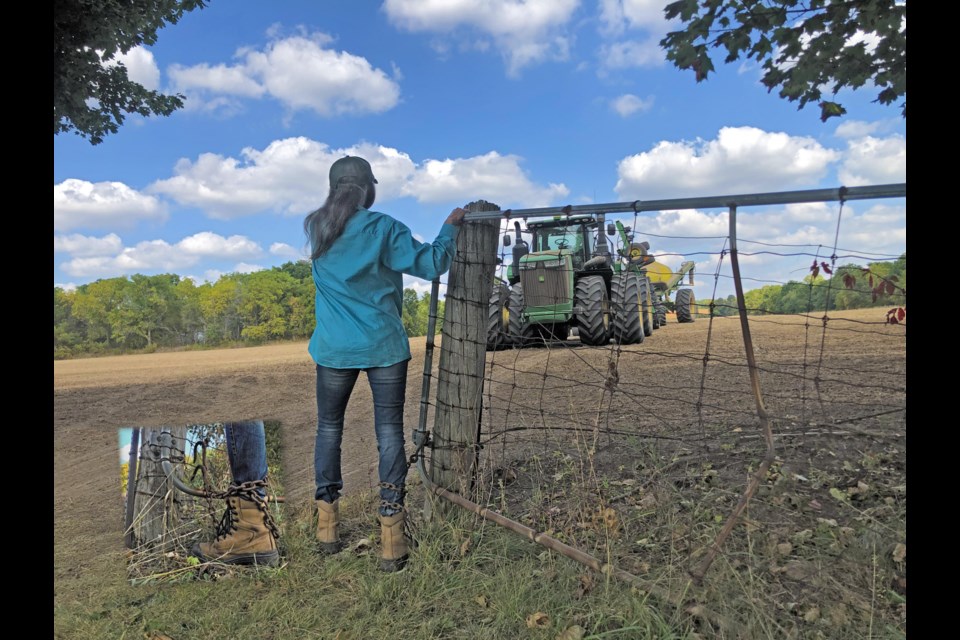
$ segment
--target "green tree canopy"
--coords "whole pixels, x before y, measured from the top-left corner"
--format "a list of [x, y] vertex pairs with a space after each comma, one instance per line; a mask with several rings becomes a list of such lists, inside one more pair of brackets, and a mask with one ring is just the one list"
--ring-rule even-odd
[[177, 23], [185, 13], [205, 6], [206, 0], [54, 0], [54, 135], [73, 130], [93, 144], [99, 144], [108, 133], [116, 133], [128, 113], [168, 115], [183, 105], [183, 96], [161, 94], [129, 79], [126, 68], [122, 63], [104, 64], [140, 45], [151, 45], [156, 42], [158, 30], [167, 24]]
[[721, 48], [727, 52], [724, 62], [733, 62], [743, 57], [756, 60], [764, 70], [762, 81], [769, 91], [779, 89], [780, 97], [799, 102], [799, 109], [811, 102], [820, 105], [822, 121], [845, 114], [847, 110], [837, 102], [824, 99], [824, 93], [834, 96], [843, 88], [858, 89], [869, 85], [878, 91], [876, 102], [886, 105], [903, 100], [900, 113], [906, 118], [906, 0], [676, 0], [665, 7], [666, 19], [680, 18], [684, 30], [669, 33], [660, 43], [667, 53], [667, 59], [681, 69], [694, 71], [697, 82], [705, 80], [714, 67], [709, 49]]

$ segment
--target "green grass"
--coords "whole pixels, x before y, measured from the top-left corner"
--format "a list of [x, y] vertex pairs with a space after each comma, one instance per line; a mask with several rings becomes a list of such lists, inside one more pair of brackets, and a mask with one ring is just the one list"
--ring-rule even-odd
[[[405, 572], [387, 575], [379, 571], [375, 493], [351, 494], [342, 501], [342, 534], [348, 548], [332, 558], [316, 554], [313, 505], [287, 505], [281, 549], [285, 561], [279, 568], [183, 573], [169, 583], [131, 586], [122, 580], [105, 580], [111, 559], [121, 568], [124, 559], [97, 557], [84, 570], [56, 584], [54, 629], [58, 638], [174, 638], [506, 639], [559, 640], [564, 632], [578, 626], [586, 639], [693, 638], [906, 638], [906, 490], [902, 447], [862, 440], [831, 442], [829, 450], [808, 448], [809, 461], [787, 467], [778, 459], [700, 586], [692, 584], [688, 571], [698, 565], [742, 492], [747, 470], [756, 467], [756, 454], [734, 448], [708, 460], [696, 454], [620, 448], [601, 465], [582, 466], [579, 454], [535, 456], [481, 473], [480, 484], [487, 502], [508, 516], [634, 574], [643, 582], [633, 585], [602, 575], [471, 514], [458, 511], [445, 519], [423, 524], [414, 512], [418, 545]], [[687, 611], [693, 606], [740, 629], [740, 635], [709, 627]], [[407, 504], [418, 509], [424, 500], [422, 483], [411, 481]], [[664, 592], [683, 604], [677, 608], [657, 598]], [[783, 451], [786, 460], [804, 460], [799, 451]], [[363, 538], [370, 542], [366, 551], [353, 549]]]
[[[582, 579], [590, 570], [497, 527], [481, 523], [472, 531], [445, 523], [418, 526], [419, 543], [406, 570], [397, 574], [381, 573], [376, 547], [361, 555], [347, 549], [335, 556], [318, 556], [313, 545], [313, 515], [305, 510], [287, 517], [285, 562], [278, 569], [240, 569], [225, 579], [191, 578], [172, 584], [138, 586], [74, 584], [56, 589], [54, 633], [57, 638], [150, 638], [159, 632], [177, 640], [184, 638], [343, 638], [451, 639], [498, 638], [552, 639], [574, 624], [585, 630], [584, 638], [689, 638], [689, 620], [671, 620], [672, 612], [660, 610], [642, 594], [621, 583], [594, 576], [592, 587], [584, 594]], [[377, 543], [379, 534], [367, 496], [342, 502], [347, 545], [366, 537]], [[538, 613], [546, 614], [539, 627], [528, 627], [527, 618]], [[468, 536], [473, 544], [463, 549]]]

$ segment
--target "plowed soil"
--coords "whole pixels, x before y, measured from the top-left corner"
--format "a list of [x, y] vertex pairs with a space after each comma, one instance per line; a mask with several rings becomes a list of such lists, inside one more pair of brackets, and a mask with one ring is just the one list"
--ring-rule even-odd
[[[312, 465], [315, 424], [315, 369], [304, 342], [225, 350], [164, 353], [58, 361], [54, 363], [54, 439], [55, 587], [82, 571], [97, 571], [107, 580], [123, 580], [122, 508], [118, 475], [118, 428], [193, 424], [257, 418], [281, 421], [283, 430], [284, 478], [288, 501], [308, 503], [312, 497]], [[884, 326], [885, 308], [831, 314], [830, 330], [825, 337], [819, 317], [759, 317], [751, 322], [754, 344], [764, 370], [761, 379], [770, 397], [767, 408], [775, 415], [796, 417], [811, 410], [806, 399], [819, 397], [836, 411], [819, 409], [820, 414], [837, 420], [870, 413], [874, 404], [891, 401], [888, 380], [903, 388], [906, 326]], [[673, 404], [693, 407], [699, 390], [705, 389], [697, 411], [663, 412], [663, 404], [647, 403], [645, 413], [663, 416], [658, 423], [694, 433], [703, 415], [730, 416], [741, 410], [746, 425], [756, 422], [744, 361], [743, 341], [738, 319], [718, 319], [713, 324], [702, 318], [691, 324], [677, 324], [671, 315], [670, 323], [641, 344], [623, 347], [616, 358], [619, 383], [626, 397], [619, 421], [630, 422], [630, 399], [641, 395], [642, 384], [661, 391], [650, 393], [663, 401], [669, 388], [677, 391]], [[606, 382], [613, 348], [582, 347], [574, 337], [562, 347], [499, 351], [490, 354], [494, 379], [487, 391], [503, 398], [524, 370], [542, 380], [547, 367], [572, 384], [541, 384], [535, 400], [511, 413], [490, 411], [493, 426], [506, 427], [543, 414], [543, 407], [565, 406], [578, 378]], [[368, 487], [376, 482], [376, 446], [369, 386], [361, 375], [348, 410], [343, 453], [346, 492]], [[425, 338], [413, 338], [406, 409], [408, 435], [418, 419]], [[840, 390], [831, 390], [831, 378], [857, 389], [858, 399], [839, 405]], [[708, 376], [703, 375], [708, 336], [710, 343]], [[824, 388], [813, 389], [813, 378], [820, 377]], [[905, 406], [905, 396], [891, 402]], [[896, 414], [904, 427], [906, 414]], [[436, 371], [439, 349], [433, 358]]]

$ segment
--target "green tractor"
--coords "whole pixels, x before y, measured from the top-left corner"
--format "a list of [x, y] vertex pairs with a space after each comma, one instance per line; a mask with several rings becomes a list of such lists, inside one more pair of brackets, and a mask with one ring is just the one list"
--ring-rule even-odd
[[[497, 281], [491, 296], [487, 343], [488, 349], [510, 346], [524, 346], [548, 340], [565, 340], [575, 328], [583, 344], [600, 345], [609, 342], [611, 329], [610, 284], [614, 269], [606, 238], [595, 230], [602, 229], [603, 215], [576, 215], [528, 223], [526, 233], [533, 234], [529, 245], [523, 240], [519, 222], [515, 222], [516, 241], [512, 249], [513, 262], [507, 269], [507, 282]], [[508, 233], [504, 238], [504, 246], [511, 246], [511, 239]]]
[[638, 344], [666, 323], [667, 301], [672, 291], [676, 290], [677, 317], [682, 322], [692, 321], [696, 311], [691, 289], [676, 289], [687, 272], [693, 285], [693, 262], [686, 262], [676, 274], [649, 254], [649, 242], [633, 243], [631, 230], [620, 223], [607, 225], [607, 235], [619, 234], [621, 245], [615, 260], [603, 231], [604, 214], [562, 216], [529, 223], [524, 233], [532, 234], [530, 245], [523, 239], [519, 222], [515, 222], [515, 243], [507, 233], [503, 246], [512, 246], [513, 261], [507, 270], [507, 280], [496, 280], [490, 299], [487, 333], [487, 350], [541, 344], [547, 340], [566, 340], [571, 333], [576, 333], [584, 345], [605, 345], [612, 339], [619, 344]]
[[[513, 261], [507, 271], [507, 280], [496, 281], [490, 298], [487, 349], [538, 344], [548, 340], [565, 340], [574, 331], [585, 345], [605, 345], [611, 340], [624, 344], [639, 343], [659, 326], [654, 307], [654, 288], [642, 269], [654, 259], [647, 255], [648, 243], [634, 244], [627, 241], [627, 230], [619, 223], [606, 227], [607, 235], [614, 235], [619, 230], [625, 246], [615, 260], [603, 231], [604, 219], [603, 213], [560, 217], [529, 223], [524, 231], [532, 236], [530, 244], [523, 240], [519, 222], [515, 222], [515, 243], [512, 249]], [[511, 246], [510, 234], [504, 236], [504, 246]]]

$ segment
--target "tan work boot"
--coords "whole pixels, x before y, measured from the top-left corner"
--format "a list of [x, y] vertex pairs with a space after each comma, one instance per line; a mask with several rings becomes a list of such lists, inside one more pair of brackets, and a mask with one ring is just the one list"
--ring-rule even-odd
[[236, 496], [226, 498], [227, 508], [218, 528], [217, 536], [214, 542], [195, 544], [191, 552], [203, 562], [214, 561], [230, 564], [252, 564], [274, 566], [279, 563], [279, 553], [274, 535], [266, 521], [267, 516], [261, 511], [256, 502]]
[[339, 524], [339, 501], [329, 503], [323, 500], [317, 500], [318, 521], [316, 535], [317, 540], [320, 548], [323, 553], [332, 554], [338, 553], [341, 549], [338, 526]]
[[381, 570], [388, 572], [394, 572], [402, 570], [405, 566], [409, 556], [408, 540], [404, 532], [405, 517], [406, 513], [402, 511], [391, 516], [379, 516], [381, 527]]

